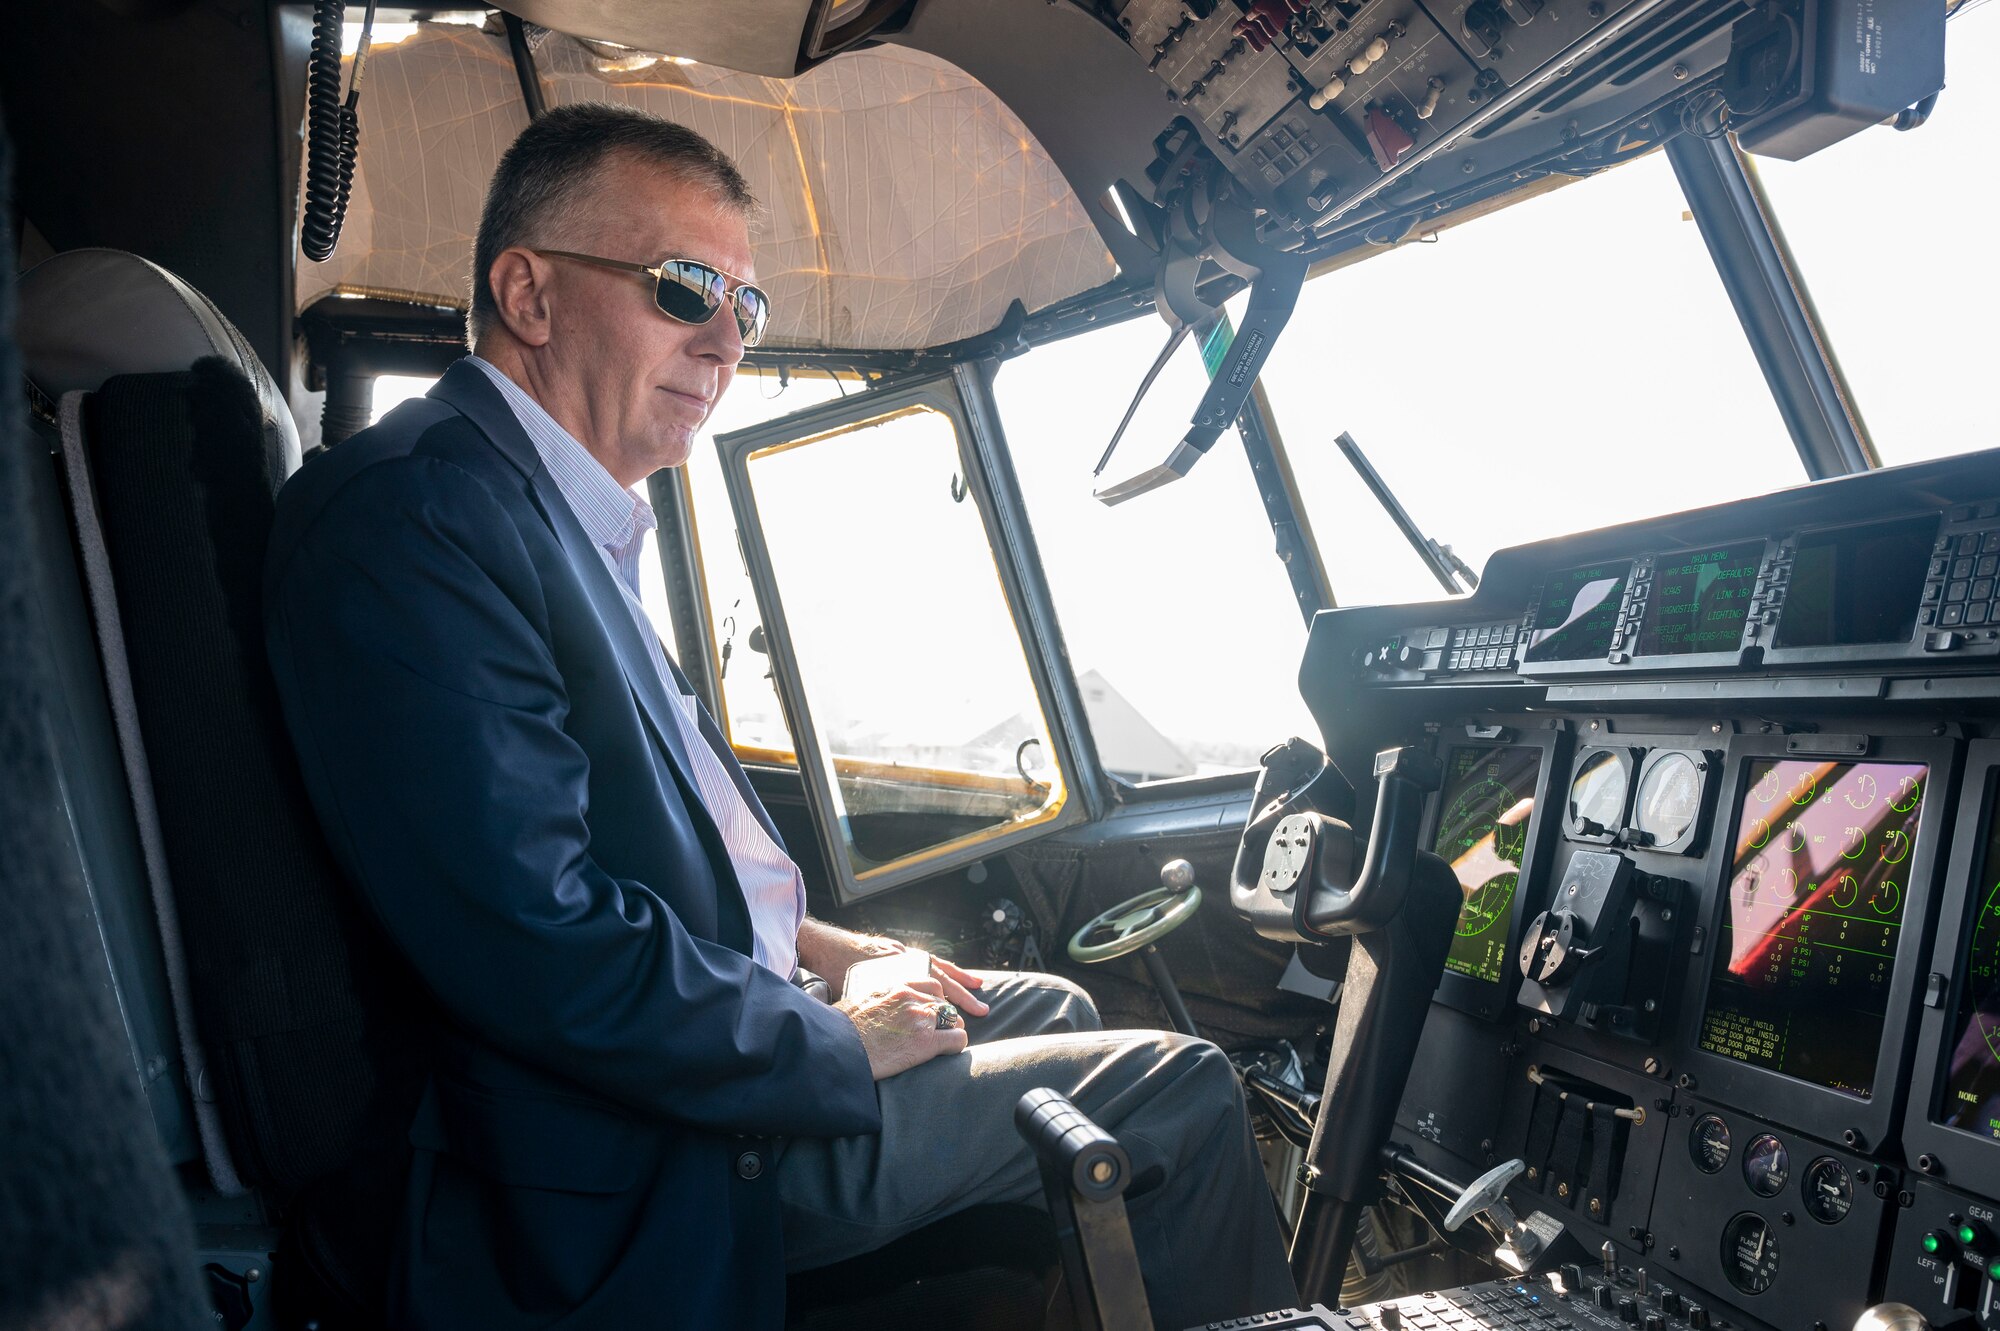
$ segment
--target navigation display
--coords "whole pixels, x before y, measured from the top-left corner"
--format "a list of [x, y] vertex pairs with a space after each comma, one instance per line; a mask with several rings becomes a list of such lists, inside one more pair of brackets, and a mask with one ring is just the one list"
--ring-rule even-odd
[[2000, 787], [1996, 789], [1986, 812], [1987, 831], [1980, 875], [1973, 886], [1972, 900], [1977, 910], [1961, 955], [1959, 973], [1963, 978], [1945, 1091], [1938, 1118], [1944, 1125], [2000, 1140]]
[[1643, 620], [1635, 653], [1644, 656], [1736, 651], [1740, 646], [1747, 604], [1763, 558], [1765, 542], [1757, 541], [1661, 555], [1656, 558], [1651, 598]]
[[1541, 763], [1541, 749], [1527, 746], [1460, 747], [1449, 750], [1434, 851], [1452, 865], [1465, 899], [1446, 962], [1447, 969], [1485, 982], [1499, 983], [1509, 957], [1512, 909], [1532, 817]]
[[1529, 636], [1524, 659], [1529, 662], [1603, 659], [1609, 652], [1631, 563], [1627, 560], [1573, 569], [1549, 576], [1544, 588], [1534, 630]]
[[1927, 768], [1916, 763], [1844, 762], [1764, 758], [1750, 762], [1746, 794], [1737, 819], [1725, 914], [1715, 947], [1699, 1042], [1701, 1049], [1864, 1099], [1871, 1096], [1921, 810], [1927, 790]]
[[1932, 515], [1808, 532], [1800, 537], [1786, 601], [1780, 616], [1775, 646], [1784, 648], [1909, 642], [1939, 521]]

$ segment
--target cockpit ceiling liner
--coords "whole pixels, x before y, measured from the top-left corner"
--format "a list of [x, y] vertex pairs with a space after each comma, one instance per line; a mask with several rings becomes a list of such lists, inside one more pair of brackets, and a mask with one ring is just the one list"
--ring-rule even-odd
[[[592, 100], [631, 104], [690, 126], [726, 149], [745, 173], [762, 206], [753, 228], [758, 278], [775, 305], [767, 344], [800, 348], [917, 349], [946, 343], [994, 328], [1015, 298], [1032, 312], [1110, 280], [1115, 264], [1062, 174], [1014, 114], [981, 85], [945, 61], [907, 49], [883, 47], [841, 55], [790, 81], [654, 57], [551, 35], [536, 54], [549, 106]], [[300, 309], [332, 290], [460, 307], [467, 305], [472, 244], [488, 179], [502, 151], [528, 122], [505, 37], [462, 26], [425, 24], [408, 40], [370, 53], [362, 80], [360, 162], [339, 249], [326, 264], [299, 263]]]

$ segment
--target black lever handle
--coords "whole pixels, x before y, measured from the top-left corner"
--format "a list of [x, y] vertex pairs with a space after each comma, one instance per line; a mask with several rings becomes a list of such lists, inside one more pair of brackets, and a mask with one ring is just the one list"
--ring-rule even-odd
[[1307, 933], [1327, 937], [1364, 934], [1380, 928], [1399, 913], [1408, 894], [1417, 861], [1424, 797], [1440, 787], [1443, 767], [1436, 758], [1413, 746], [1378, 752], [1374, 765], [1378, 795], [1364, 859], [1359, 872], [1347, 881], [1348, 864], [1338, 857], [1318, 856], [1309, 892], [1299, 896], [1299, 922]]
[[1028, 1091], [1015, 1106], [1014, 1124], [1037, 1158], [1071, 1295], [1078, 1331], [1139, 1331], [1154, 1326], [1122, 1197], [1133, 1176], [1129, 1157], [1116, 1140], [1052, 1087]]

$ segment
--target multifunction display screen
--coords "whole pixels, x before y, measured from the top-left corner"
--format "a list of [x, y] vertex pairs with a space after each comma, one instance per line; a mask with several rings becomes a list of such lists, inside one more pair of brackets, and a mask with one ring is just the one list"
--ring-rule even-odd
[[1628, 560], [1567, 570], [1549, 577], [1543, 589], [1534, 629], [1529, 636], [1524, 660], [1531, 662], [1601, 659], [1608, 655], [1617, 623], [1622, 597], [1631, 567]]
[[1944, 1098], [1938, 1115], [1943, 1124], [1992, 1138], [2000, 1138], [2000, 788], [1985, 811], [1987, 828], [1982, 863], [1972, 894], [1973, 917], [1960, 956], [1961, 994]]
[[1715, 946], [1699, 1043], [1704, 1050], [1864, 1099], [1870, 1098], [1928, 777], [1923, 764], [1757, 759], [1748, 766], [1747, 788], [1734, 828], [1733, 861], [1721, 934]]
[[1747, 604], [1763, 558], [1764, 543], [1759, 541], [1660, 555], [1656, 560], [1651, 594], [1640, 632], [1635, 654], [1645, 656], [1737, 651], [1740, 645]]
[[1908, 642], [1914, 629], [1922, 588], [1938, 524], [1936, 515], [1807, 532], [1799, 538], [1789, 588], [1777, 628], [1777, 648], [1855, 645]]
[[1541, 764], [1541, 749], [1524, 746], [1454, 747], [1449, 751], [1434, 851], [1451, 865], [1465, 898], [1446, 962], [1447, 970], [1497, 984], [1509, 959], [1512, 909], [1529, 834]]

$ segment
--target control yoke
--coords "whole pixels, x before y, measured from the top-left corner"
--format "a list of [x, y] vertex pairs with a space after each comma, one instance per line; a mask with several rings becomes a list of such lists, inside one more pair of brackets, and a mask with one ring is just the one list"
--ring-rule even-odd
[[[1424, 798], [1441, 784], [1441, 763], [1415, 747], [1381, 752], [1375, 759], [1376, 805], [1366, 846], [1359, 846], [1351, 824], [1314, 808], [1297, 795], [1275, 802], [1251, 818], [1232, 881], [1232, 904], [1269, 935], [1279, 919], [1289, 918], [1293, 938], [1315, 942], [1346, 936], [1351, 941], [1322, 1093], [1303, 1177], [1308, 1193], [1292, 1251], [1293, 1271], [1303, 1298], [1336, 1297], [1361, 1212], [1382, 1194], [1383, 1157], [1463, 901], [1455, 875], [1443, 860], [1419, 847]], [[1261, 839], [1261, 871], [1252, 879], [1247, 867], [1257, 859]]]

